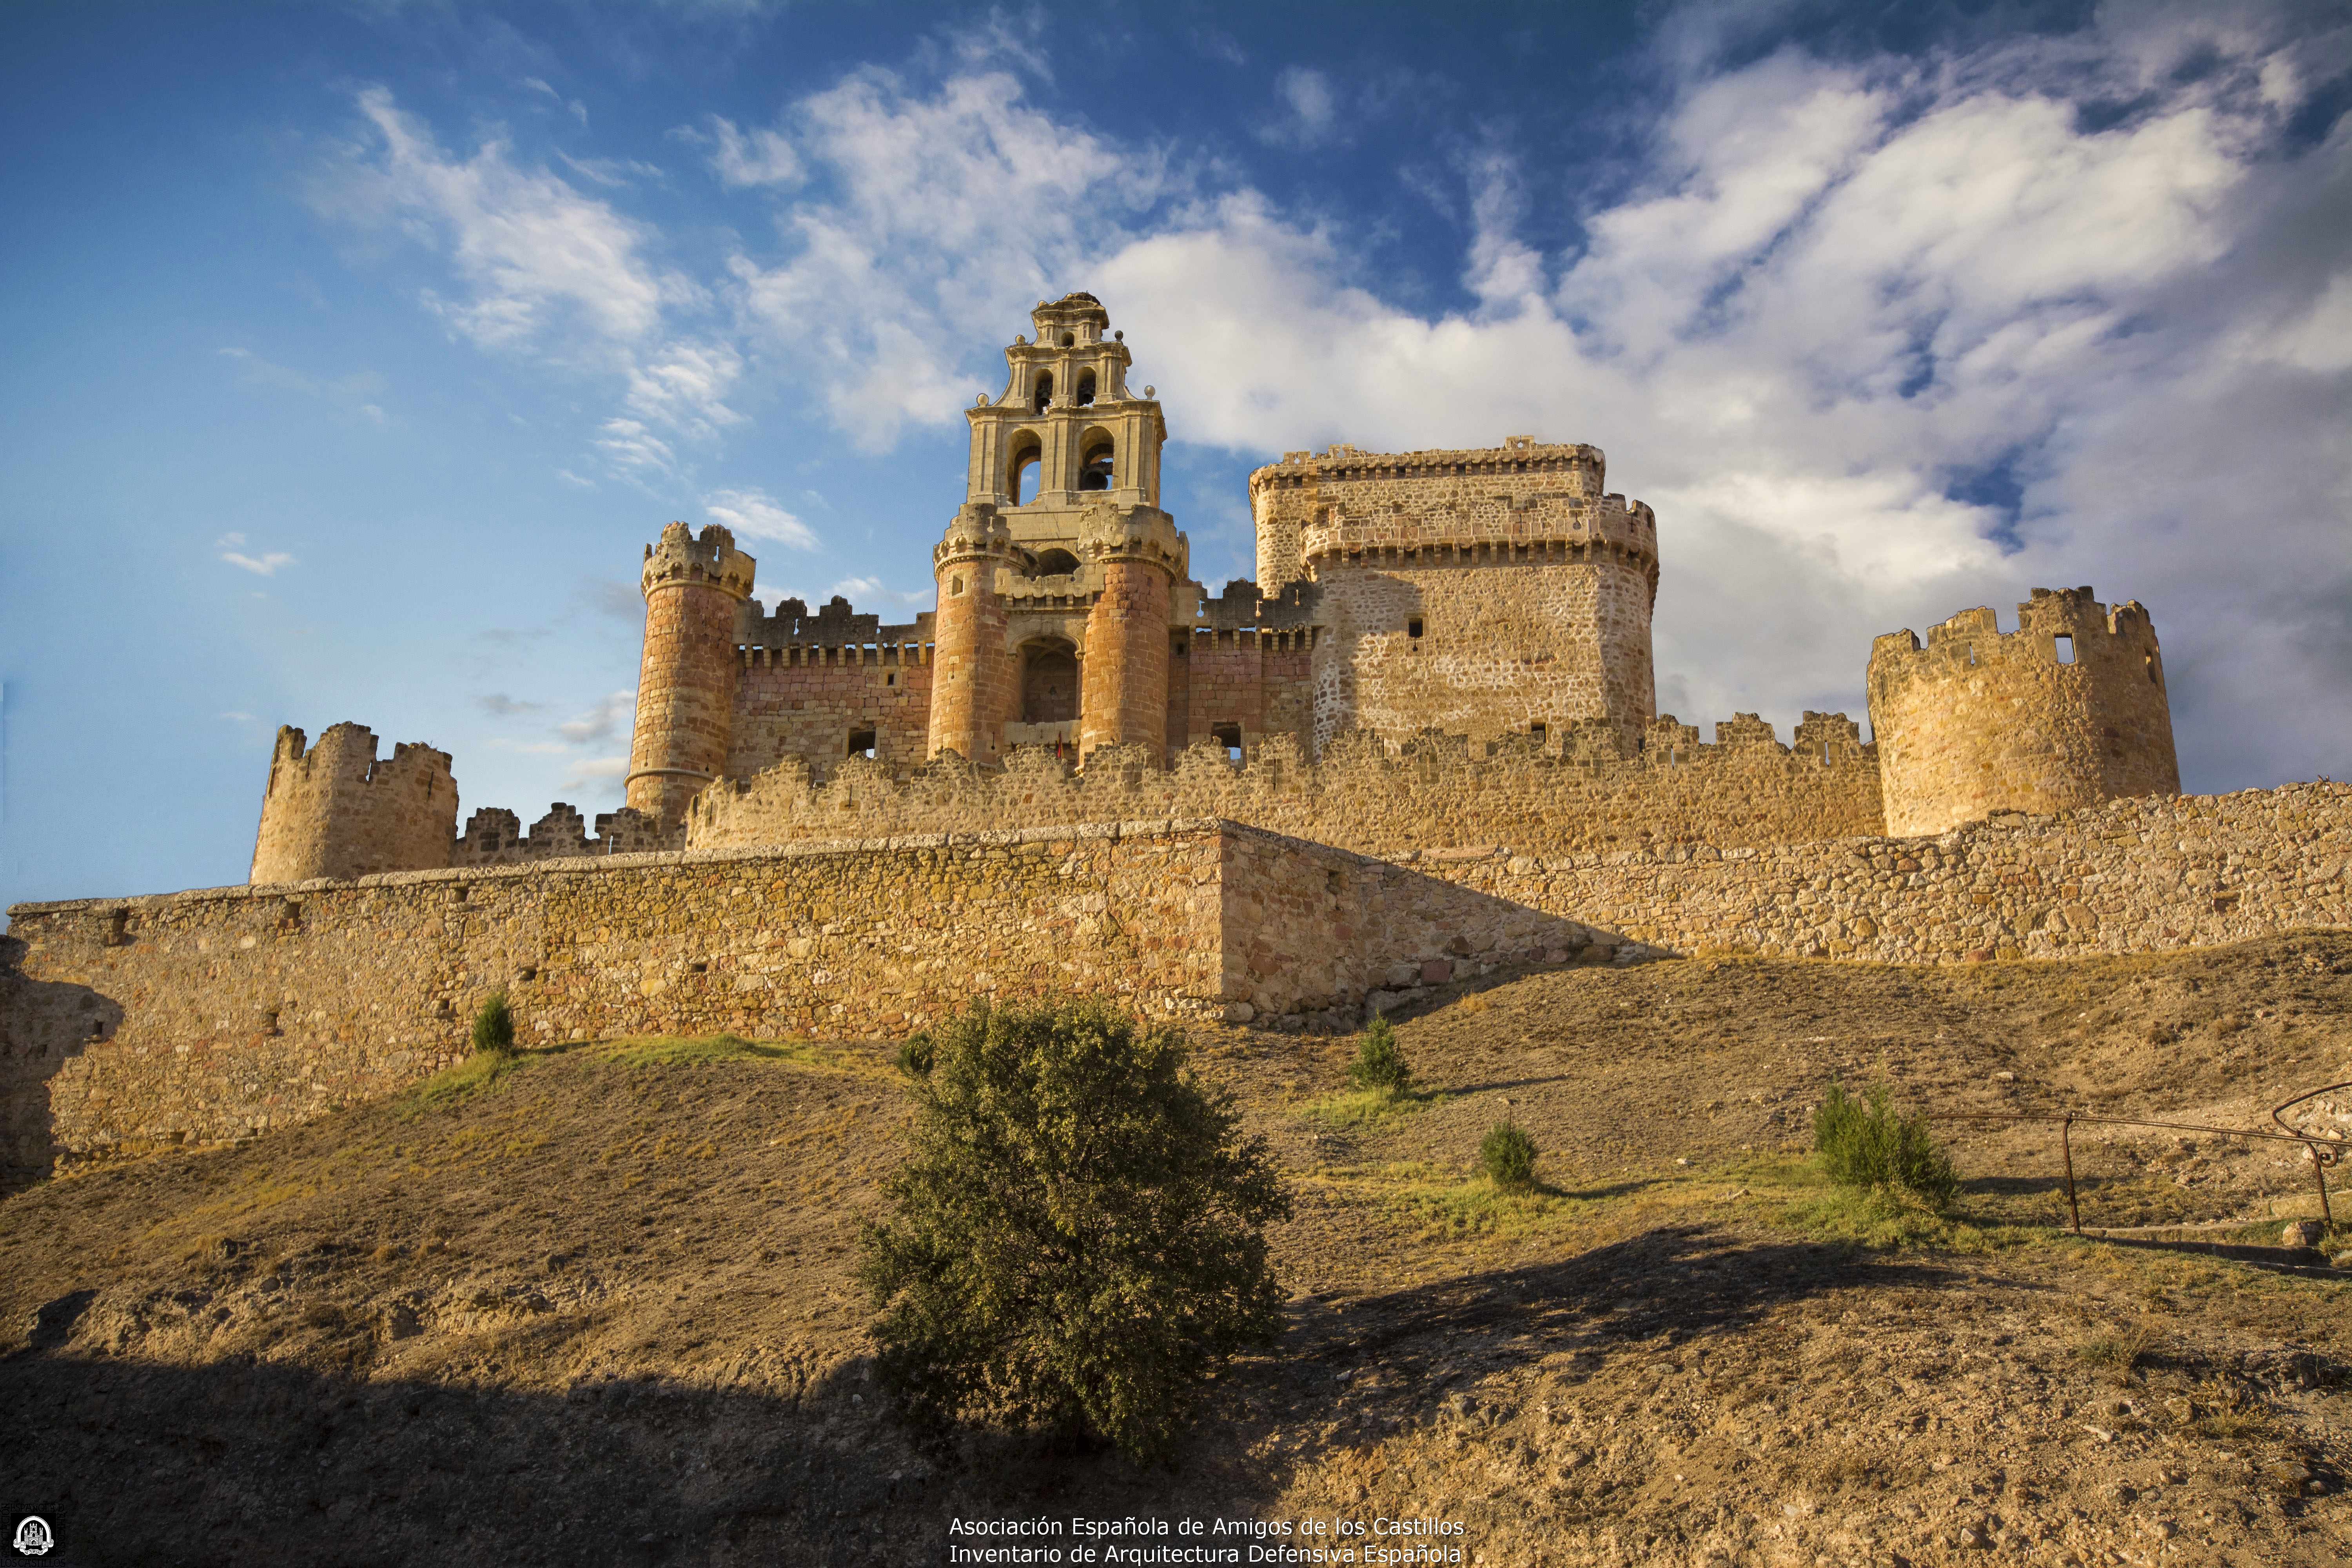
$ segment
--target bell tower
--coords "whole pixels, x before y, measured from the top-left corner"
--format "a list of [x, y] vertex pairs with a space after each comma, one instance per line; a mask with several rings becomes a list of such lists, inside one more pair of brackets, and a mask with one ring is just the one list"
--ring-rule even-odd
[[1117, 506], [1159, 506], [1160, 450], [1167, 430], [1151, 386], [1137, 397], [1126, 384], [1131, 357], [1120, 333], [1108, 332], [1108, 315], [1095, 296], [1079, 291], [1033, 310], [1035, 340], [1020, 335], [1005, 352], [1009, 373], [1006, 390], [992, 401], [983, 395], [968, 413], [971, 434], [966, 501], [992, 503], [1013, 518], [1016, 541], [1041, 532], [1054, 514], [1073, 511], [1087, 500], [1107, 499]]
[[[1165, 762], [1172, 638], [1190, 636], [1191, 606], [1175, 590], [1188, 580], [1188, 542], [1159, 504], [1164, 418], [1149, 385], [1138, 396], [1127, 382], [1132, 357], [1097, 297], [1081, 291], [1034, 307], [1034, 340], [1019, 335], [1006, 350], [1006, 387], [966, 410], [971, 436], [966, 500], [935, 552], [940, 593], [930, 717], [930, 750], [952, 749], [981, 763], [999, 762], [1010, 744], [1076, 746], [1081, 756], [1105, 745], [1137, 746]], [[1075, 676], [1076, 717], [1066, 706]]]

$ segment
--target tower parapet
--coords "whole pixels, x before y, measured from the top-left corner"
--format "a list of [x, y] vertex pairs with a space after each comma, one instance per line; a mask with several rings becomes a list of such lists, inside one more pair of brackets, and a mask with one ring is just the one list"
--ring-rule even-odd
[[2179, 793], [2179, 778], [2159, 647], [2149, 615], [2137, 601], [2107, 608], [2084, 586], [2067, 590], [2036, 588], [2019, 610], [2019, 630], [2003, 634], [1990, 607], [1965, 611], [1931, 628], [1924, 643], [1908, 629], [1875, 638], [1867, 674], [1871, 716], [1880, 756], [1888, 832], [1897, 836], [1937, 834], [2000, 810], [2053, 813], [2124, 796]]
[[736, 654], [739, 609], [752, 589], [756, 560], [736, 549], [730, 531], [714, 523], [696, 536], [684, 521], [667, 524], [656, 544], [647, 546], [641, 578], [647, 616], [626, 794], [627, 805], [667, 827], [682, 821], [687, 802], [727, 764], [739, 661]]
[[450, 864], [458, 803], [449, 754], [420, 743], [398, 743], [391, 759], [377, 760], [377, 737], [365, 726], [348, 721], [331, 726], [307, 752], [303, 730], [282, 726], [277, 735], [249, 880], [255, 884], [289, 883], [319, 879], [346, 879], [383, 872], [444, 868]]
[[1079, 744], [1082, 757], [1104, 746], [1139, 746], [1155, 765], [1165, 765], [1168, 741], [1171, 612], [1174, 584], [1188, 576], [1188, 543], [1167, 513], [1150, 506], [1102, 506], [1088, 509], [1079, 527], [1079, 553], [1100, 572], [1102, 586], [1087, 616]]

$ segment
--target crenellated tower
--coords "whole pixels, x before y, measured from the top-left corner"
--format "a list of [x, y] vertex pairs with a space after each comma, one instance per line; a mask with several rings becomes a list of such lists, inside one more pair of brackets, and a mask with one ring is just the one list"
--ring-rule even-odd
[[640, 580], [647, 613], [625, 801], [628, 806], [656, 820], [666, 830], [683, 820], [686, 805], [727, 763], [739, 668], [737, 632], [740, 608], [751, 593], [756, 563], [735, 547], [730, 531], [718, 525], [706, 526], [698, 538], [683, 521], [667, 524], [657, 544], [647, 546]]
[[399, 743], [390, 760], [377, 760], [377, 737], [365, 726], [348, 721], [331, 726], [307, 752], [303, 730], [281, 726], [275, 743], [249, 880], [255, 884], [290, 883], [320, 879], [348, 879], [385, 872], [446, 868], [450, 864], [459, 800], [448, 754], [421, 743]]
[[1005, 723], [1013, 701], [1013, 654], [1007, 637], [1007, 616], [999, 575], [1020, 573], [1025, 560], [994, 503], [982, 500], [962, 506], [933, 553], [938, 591], [928, 745], [930, 755], [950, 750], [972, 762], [991, 765], [1002, 763]]
[[2019, 630], [2004, 635], [1989, 606], [1966, 611], [1931, 628], [1924, 644], [1908, 629], [1875, 638], [1867, 673], [1870, 710], [1879, 753], [1888, 832], [1895, 836], [1936, 835], [1998, 811], [2057, 812], [2120, 797], [2179, 792], [2179, 777], [2158, 645], [2149, 615], [2137, 601], [2107, 608], [2086, 585], [2070, 590], [2035, 589], [2019, 610]]

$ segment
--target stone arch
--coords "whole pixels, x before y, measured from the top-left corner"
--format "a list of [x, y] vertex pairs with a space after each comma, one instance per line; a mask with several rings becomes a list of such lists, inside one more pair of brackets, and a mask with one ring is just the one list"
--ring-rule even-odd
[[1089, 406], [1096, 401], [1097, 384], [1096, 372], [1091, 369], [1085, 369], [1079, 374], [1076, 384], [1074, 402], [1077, 406]]
[[1092, 426], [1086, 431], [1078, 444], [1080, 458], [1076, 489], [1082, 491], [1107, 491], [1114, 488], [1116, 469], [1116, 440], [1108, 431], [1099, 426]]
[[1079, 570], [1079, 562], [1071, 552], [1058, 548], [1049, 548], [1037, 556], [1033, 576], [1040, 577], [1066, 574]]
[[1051, 372], [1041, 370], [1035, 379], [1032, 408], [1042, 414], [1052, 405], [1055, 382]]
[[1043, 440], [1039, 431], [1028, 428], [1018, 428], [1008, 437], [1004, 472], [1007, 496], [1010, 505], [1017, 507], [1034, 500], [1040, 488]]

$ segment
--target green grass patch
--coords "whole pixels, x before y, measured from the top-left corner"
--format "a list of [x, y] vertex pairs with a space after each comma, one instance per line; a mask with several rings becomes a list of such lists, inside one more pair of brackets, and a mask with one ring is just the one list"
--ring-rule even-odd
[[477, 1052], [454, 1066], [417, 1084], [401, 1098], [410, 1109], [418, 1110], [457, 1103], [493, 1090], [504, 1079], [529, 1067], [534, 1058], [508, 1052], [485, 1050]]
[[1441, 1103], [1448, 1097], [1436, 1091], [1422, 1092], [1377, 1085], [1350, 1089], [1322, 1097], [1299, 1108], [1298, 1114], [1330, 1129], [1341, 1131], [1373, 1129]]
[[1512, 1239], [1569, 1228], [1594, 1218], [1604, 1205], [1539, 1184], [1513, 1191], [1480, 1174], [1465, 1179], [1432, 1164], [1414, 1163], [1388, 1167], [1382, 1177], [1387, 1206], [1429, 1240]]

